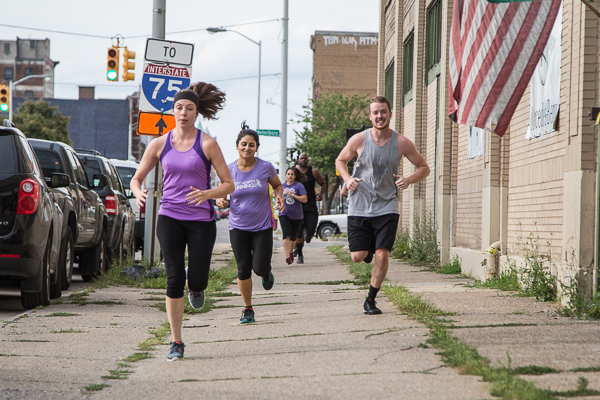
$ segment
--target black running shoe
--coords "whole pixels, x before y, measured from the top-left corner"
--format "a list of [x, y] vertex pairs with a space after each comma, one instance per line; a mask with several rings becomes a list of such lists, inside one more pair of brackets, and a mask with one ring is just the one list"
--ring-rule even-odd
[[265, 278], [266, 277], [262, 277], [262, 286], [264, 290], [269, 290], [273, 287], [274, 283], [274, 276], [272, 272], [270, 272], [268, 276]]
[[374, 254], [371, 252], [369, 252], [365, 258], [363, 260], [364, 263], [370, 264], [372, 262]]
[[255, 322], [254, 313], [253, 309], [251, 308], [245, 308], [242, 315], [240, 319], [240, 324], [251, 323]]
[[303, 256], [298, 256], [296, 263], [299, 264], [303, 264], [304, 262]]
[[298, 255], [298, 250], [296, 246], [295, 245], [293, 252], [294, 257], [297, 257]]
[[184, 358], [184, 352], [185, 344], [182, 342], [171, 342], [171, 347], [169, 352], [167, 356], [167, 361], [173, 361], [175, 360]]
[[382, 314], [382, 311], [378, 308], [376, 307], [376, 303], [375, 299], [367, 298], [364, 303], [364, 308], [363, 310], [365, 314], [372, 315]]

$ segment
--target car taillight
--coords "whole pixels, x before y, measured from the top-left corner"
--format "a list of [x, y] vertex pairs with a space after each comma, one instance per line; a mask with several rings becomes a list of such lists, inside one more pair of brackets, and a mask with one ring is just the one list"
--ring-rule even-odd
[[141, 207], [139, 209], [140, 215], [140, 219], [145, 219], [145, 205], [147, 204], [143, 203]]
[[117, 212], [117, 204], [116, 199], [114, 195], [107, 195], [104, 202], [105, 204], [106, 210], [108, 215], [115, 215]]
[[22, 181], [20, 185], [19, 191], [18, 202], [17, 214], [29, 214], [33, 213], [37, 210], [39, 201], [39, 182], [29, 178]]

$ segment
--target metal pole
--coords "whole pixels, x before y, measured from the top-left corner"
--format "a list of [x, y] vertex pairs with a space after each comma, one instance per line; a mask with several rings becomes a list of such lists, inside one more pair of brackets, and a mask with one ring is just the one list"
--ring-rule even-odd
[[[158, 190], [161, 183], [162, 173], [158, 174], [161, 168], [160, 163], [155, 166], [154, 170], [149, 173], [146, 179], [146, 188], [152, 188], [152, 191], [148, 197], [146, 208], [152, 212], [146, 214], [146, 220], [144, 238], [144, 258], [148, 259], [152, 267], [155, 259], [159, 256], [159, 248], [156, 236], [156, 220], [157, 204], [160, 198]], [[152, 29], [152, 38], [165, 39], [165, 24], [166, 0], [153, 0]], [[150, 215], [150, 221], [148, 218]]]
[[12, 110], [13, 106], [12, 102], [13, 96], [13, 83], [11, 79], [9, 82], [9, 121], [11, 124], [12, 127], [12, 114], [13, 116]]
[[260, 129], [260, 104], [261, 82], [261, 41], [259, 41], [258, 44], [259, 51], [258, 56], [258, 97], [257, 102], [258, 100], [257, 107], [257, 121], [256, 130]]
[[284, 0], [283, 32], [282, 53], [282, 81], [281, 104], [281, 117], [280, 140], [280, 149], [279, 176], [281, 181], [285, 182], [285, 176], [287, 149], [287, 97], [288, 75], [288, 0]]

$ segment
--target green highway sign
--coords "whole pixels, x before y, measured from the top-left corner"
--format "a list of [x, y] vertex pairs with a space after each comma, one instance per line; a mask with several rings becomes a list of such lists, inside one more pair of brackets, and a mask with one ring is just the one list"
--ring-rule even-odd
[[274, 130], [258, 129], [257, 131], [258, 135], [275, 137], [279, 137], [280, 135], [280, 134], [279, 130]]

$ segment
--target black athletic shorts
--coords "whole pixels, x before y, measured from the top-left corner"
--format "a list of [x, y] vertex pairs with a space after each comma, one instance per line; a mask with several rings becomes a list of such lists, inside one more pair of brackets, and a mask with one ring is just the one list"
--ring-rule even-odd
[[[303, 209], [304, 217], [301, 221], [301, 225], [296, 237], [300, 239], [305, 238], [309, 243], [313, 236], [314, 237], [318, 222], [318, 218], [319, 214], [316, 204], [314, 205], [303, 205]], [[306, 230], [306, 237], [303, 235]]]
[[279, 215], [279, 219], [283, 235], [283, 239], [289, 238], [294, 241], [295, 241], [297, 237], [297, 233], [301, 225], [302, 220], [294, 220], [285, 215]]
[[374, 217], [368, 217], [348, 216], [348, 235], [349, 247], [351, 252], [364, 251], [372, 251], [376, 249], [384, 248], [390, 251], [395, 241], [399, 218], [399, 214], [386, 214], [386, 215]]

